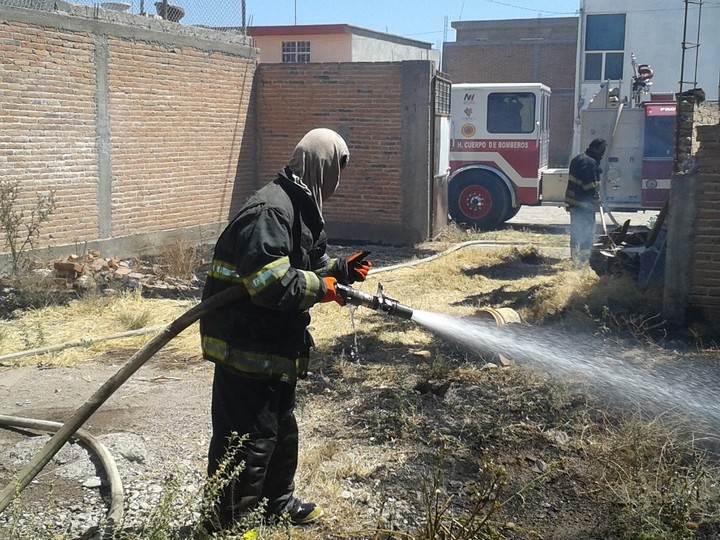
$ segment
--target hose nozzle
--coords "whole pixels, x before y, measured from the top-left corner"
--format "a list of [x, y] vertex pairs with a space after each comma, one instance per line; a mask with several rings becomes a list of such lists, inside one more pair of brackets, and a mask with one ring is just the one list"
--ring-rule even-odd
[[384, 294], [383, 286], [379, 283], [376, 295], [371, 295], [342, 284], [336, 284], [336, 292], [349, 304], [359, 306], [363, 306], [376, 311], [382, 311], [390, 315], [406, 319], [411, 319], [413, 314], [412, 308], [408, 307], [389, 297]]

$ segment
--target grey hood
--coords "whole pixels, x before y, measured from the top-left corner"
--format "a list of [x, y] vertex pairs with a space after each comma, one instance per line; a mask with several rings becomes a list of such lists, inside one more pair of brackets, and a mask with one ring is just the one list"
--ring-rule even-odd
[[342, 137], [334, 131], [326, 128], [318, 128], [310, 131], [304, 136], [296, 146], [288, 166], [296, 177], [294, 181], [306, 190], [315, 201], [321, 213], [322, 211], [322, 203], [335, 192], [339, 184], [340, 172], [347, 164], [349, 160], [349, 152], [346, 144]]

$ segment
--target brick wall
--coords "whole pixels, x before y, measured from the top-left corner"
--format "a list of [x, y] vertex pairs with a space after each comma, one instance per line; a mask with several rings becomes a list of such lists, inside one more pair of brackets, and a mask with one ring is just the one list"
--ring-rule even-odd
[[106, 256], [153, 253], [175, 237], [184, 237], [196, 243], [212, 241], [251, 192], [270, 181], [287, 162], [297, 141], [310, 129], [324, 126], [337, 130], [347, 139], [352, 158], [336, 194], [323, 208], [332, 239], [405, 243], [427, 239], [431, 233], [432, 125], [432, 82], [436, 69], [431, 61], [290, 65], [256, 64], [257, 51], [239, 36], [123, 14], [74, 8], [70, 15], [0, 6], [0, 97], [0, 178], [19, 178], [23, 191], [22, 208], [30, 209], [37, 193], [55, 192], [58, 205], [49, 222], [42, 225], [38, 256], [51, 257], [96, 248]]
[[[97, 231], [97, 172], [95, 118], [95, 85], [93, 71], [93, 44], [91, 35], [57, 29], [40, 28], [26, 23], [0, 22], [0, 179], [21, 182], [21, 195], [16, 208], [28, 214], [34, 205], [37, 194], [44, 195], [55, 189], [59, 209], [42, 229], [42, 243], [85, 241], [95, 239]], [[5, 241], [0, 230], [0, 241]]]
[[141, 231], [151, 233], [226, 220], [233, 204], [248, 195], [254, 176], [253, 155], [247, 151], [239, 162], [246, 132], [252, 129], [247, 114], [255, 66], [246, 58], [186, 47], [169, 48], [158, 45], [117, 38], [109, 38], [109, 113], [112, 142], [112, 236], [127, 236]]
[[720, 329], [720, 124], [696, 127], [698, 150], [697, 212], [695, 226], [693, 267], [692, 271], [690, 301], [692, 306], [702, 312], [706, 320], [710, 321]]
[[[432, 62], [417, 61], [398, 63], [325, 63], [296, 65], [260, 63], [257, 75], [257, 110], [259, 141], [258, 168], [262, 183], [272, 179], [280, 168], [286, 164], [297, 141], [310, 129], [321, 126], [334, 129], [344, 137], [350, 150], [350, 164], [342, 174], [339, 189], [322, 207], [329, 236], [346, 240], [405, 242], [426, 239], [428, 234], [429, 162], [431, 107], [430, 85], [433, 74]], [[424, 197], [426, 204], [416, 203], [418, 197]], [[417, 102], [412, 96], [417, 89]]]
[[[39, 194], [55, 193], [57, 208], [42, 227], [38, 247], [46, 248], [49, 255], [87, 248], [99, 249], [106, 255], [138, 253], [156, 248], [179, 231], [192, 231], [196, 242], [205, 234], [213, 236], [252, 190], [255, 175], [252, 94], [257, 52], [244, 37], [123, 14], [73, 7], [71, 15], [0, 6], [0, 178], [19, 179], [23, 195], [16, 208], [28, 213]], [[0, 252], [4, 251], [4, 238], [0, 235]]]
[[678, 137], [680, 143], [676, 151], [676, 168], [678, 172], [673, 176], [670, 196], [663, 304], [663, 316], [672, 322], [683, 325], [691, 318], [701, 317], [720, 334], [720, 113], [717, 104], [697, 104], [691, 99], [685, 99], [679, 104]]

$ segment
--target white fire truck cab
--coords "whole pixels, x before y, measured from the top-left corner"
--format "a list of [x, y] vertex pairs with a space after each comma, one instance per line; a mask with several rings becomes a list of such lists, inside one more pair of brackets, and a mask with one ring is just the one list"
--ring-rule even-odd
[[451, 92], [451, 113], [448, 196], [449, 213], [454, 221], [479, 228], [493, 228], [513, 217], [523, 205], [536, 205], [540, 203], [540, 176], [548, 164], [550, 88], [540, 83], [474, 84], [453, 84]]

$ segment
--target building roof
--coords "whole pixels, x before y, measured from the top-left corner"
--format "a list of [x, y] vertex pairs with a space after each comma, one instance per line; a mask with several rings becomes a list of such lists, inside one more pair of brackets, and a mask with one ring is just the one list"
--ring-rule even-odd
[[300, 25], [278, 26], [249, 26], [246, 34], [252, 37], [269, 36], [325, 35], [342, 34], [347, 34], [373, 38], [394, 43], [412, 46], [424, 49], [432, 49], [432, 44], [395, 35], [362, 28], [346, 24], [322, 24], [318, 25]]

